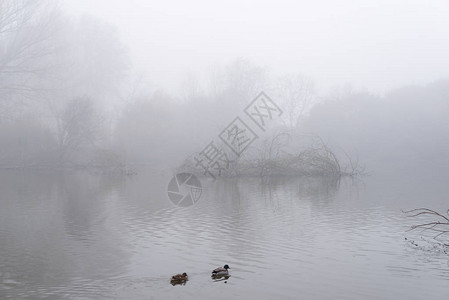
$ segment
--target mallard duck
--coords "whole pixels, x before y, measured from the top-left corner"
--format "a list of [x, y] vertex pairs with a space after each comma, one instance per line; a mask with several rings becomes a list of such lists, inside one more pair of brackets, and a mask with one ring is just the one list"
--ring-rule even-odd
[[230, 268], [227, 264], [225, 265], [223, 266], [225, 267], [219, 267], [213, 270], [212, 272], [212, 276], [224, 276], [229, 275], [228, 269], [230, 269]]
[[181, 274], [173, 275], [170, 281], [172, 285], [181, 284], [185, 284], [188, 279], [188, 275], [185, 273]]

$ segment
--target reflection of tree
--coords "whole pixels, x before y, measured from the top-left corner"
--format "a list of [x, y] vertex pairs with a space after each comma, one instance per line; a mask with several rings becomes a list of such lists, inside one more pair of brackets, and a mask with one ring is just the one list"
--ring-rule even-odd
[[[310, 200], [321, 199], [331, 199], [335, 196], [339, 189], [340, 183], [340, 178], [336, 177], [282, 177], [270, 176], [260, 178], [260, 183], [259, 183], [261, 190], [263, 196], [271, 201], [276, 200], [279, 204], [279, 192], [277, 192], [280, 188], [284, 188], [284, 193], [291, 195], [298, 199], [306, 199]], [[278, 199], [274, 199], [275, 196]]]
[[332, 199], [338, 191], [340, 184], [340, 178], [330, 177], [304, 177], [299, 180], [298, 194], [300, 197], [309, 198]]
[[[96, 280], [122, 273], [125, 260], [129, 259], [123, 249], [124, 241], [117, 230], [112, 230], [105, 224], [111, 217], [108, 208], [115, 202], [111, 194], [115, 187], [120, 184], [120, 177], [87, 176], [82, 171], [69, 174], [63, 174], [59, 178], [57, 187], [58, 191], [57, 198], [62, 204], [61, 212], [64, 231], [63, 239], [68, 238], [67, 245], [70, 249], [62, 249], [70, 253], [76, 253], [77, 257], [68, 259], [68, 263], [63, 265], [64, 271], [75, 277], [82, 277], [86, 279]], [[116, 226], [116, 221], [112, 221], [111, 225]]]
[[[234, 210], [240, 210], [242, 202], [242, 198], [239, 187], [239, 183], [240, 179], [236, 178], [219, 178], [213, 186], [214, 194], [219, 197], [213, 197], [221, 202], [221, 204], [217, 209], [223, 210], [227, 212], [231, 212]], [[221, 206], [226, 204], [231, 204], [231, 207]]]
[[[60, 271], [67, 263], [68, 256], [61, 248], [61, 224], [56, 216], [61, 206], [53, 192], [57, 175], [43, 176], [44, 175], [10, 171], [6, 173], [0, 173], [0, 188], [2, 192], [0, 199], [0, 232], [0, 242], [1, 272], [5, 272], [11, 281], [19, 283], [11, 290], [15, 293], [22, 288], [29, 292], [30, 287], [50, 285], [63, 285], [68, 283], [67, 279], [62, 276]], [[52, 274], [52, 276], [41, 276], [44, 274]]]
[[[42, 293], [49, 291], [54, 292], [56, 287], [71, 287], [74, 279], [98, 280], [121, 273], [128, 257], [122, 248], [123, 242], [117, 231], [111, 230], [105, 226], [107, 209], [114, 200], [111, 196], [111, 189], [117, 185], [113, 178], [85, 176], [87, 174], [41, 173], [31, 173], [10, 171], [6, 173], [0, 173], [0, 188], [2, 192], [0, 199], [0, 255], [1, 259], [0, 282], [3, 275], [12, 282], [16, 282], [11, 290], [15, 299], [20, 292], [25, 293], [39, 289]], [[39, 299], [40, 294], [32, 294]], [[0, 299], [5, 294], [0, 293]]]
[[[225, 230], [233, 233], [225, 236], [225, 240], [217, 240], [213, 247], [223, 248], [230, 255], [249, 260], [258, 258], [266, 249], [261, 248], [276, 242], [278, 232], [290, 231], [283, 225], [294, 226], [302, 224], [300, 218], [294, 218], [299, 223], [284, 223], [283, 218], [289, 218], [293, 215], [301, 216], [311, 208], [323, 203], [323, 199], [327, 202], [332, 200], [338, 191], [340, 182], [338, 178], [266, 176], [262, 177], [245, 177], [219, 178], [214, 184], [209, 198], [206, 193], [207, 201], [214, 201], [210, 208], [216, 211], [212, 214], [218, 216], [216, 221], [217, 231]], [[291, 213], [272, 214], [272, 211], [291, 212]], [[204, 197], [201, 201], [206, 201]], [[232, 214], [232, 218], [227, 217]]]

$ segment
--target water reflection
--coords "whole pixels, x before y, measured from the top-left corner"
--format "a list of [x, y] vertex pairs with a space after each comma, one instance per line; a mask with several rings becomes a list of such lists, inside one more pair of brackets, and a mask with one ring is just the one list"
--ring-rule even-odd
[[[224, 178], [213, 183], [205, 184], [202, 197], [193, 207], [177, 208], [167, 199], [166, 188], [172, 174], [151, 172], [132, 177], [98, 177], [83, 173], [47, 174], [9, 172], [0, 174], [0, 298], [13, 299], [31, 296], [37, 298], [95, 298], [158, 299], [175, 298], [194, 299], [211, 298], [276, 298], [295, 299], [299, 293], [305, 298], [328, 298], [330, 289], [335, 299], [420, 298], [435, 298], [447, 289], [448, 277], [447, 257], [443, 255], [430, 256], [418, 254], [404, 243], [404, 232], [407, 227], [398, 206], [406, 208], [410, 201], [418, 201], [411, 192], [403, 193], [411, 186], [391, 185], [395, 188], [386, 190], [387, 185], [371, 180], [364, 184], [329, 178], [292, 178], [287, 177], [255, 178]], [[227, 263], [232, 266], [232, 278], [221, 278], [223, 284], [216, 285], [210, 276], [210, 270]], [[189, 274], [189, 283], [177, 289], [168, 283], [170, 278], [181, 270]], [[438, 201], [440, 194], [428, 195], [429, 201]], [[439, 186], [434, 191], [446, 191]], [[384, 188], [379, 195], [379, 185]], [[408, 288], [398, 290], [398, 285]]]
[[107, 274], [111, 276], [122, 274], [127, 264], [127, 254], [123, 250], [120, 235], [106, 228], [98, 229], [104, 225], [105, 211], [112, 198], [107, 196], [115, 185], [101, 178], [86, 176], [86, 174], [53, 174], [9, 172], [1, 175], [0, 182], [2, 211], [0, 218], [1, 222], [0, 249], [2, 275], [7, 277], [7, 285], [13, 289], [26, 289], [21, 297], [50, 289], [60, 289], [74, 284], [76, 280], [96, 280]]

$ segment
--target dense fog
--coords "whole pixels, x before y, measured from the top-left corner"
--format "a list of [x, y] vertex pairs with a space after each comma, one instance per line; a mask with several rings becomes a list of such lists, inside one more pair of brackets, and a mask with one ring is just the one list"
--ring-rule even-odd
[[[0, 168], [101, 168], [108, 171], [152, 165], [175, 167], [210, 141], [261, 92], [265, 92], [284, 112], [269, 132], [260, 137], [260, 141], [272, 138], [275, 133], [287, 132], [290, 141], [307, 140], [306, 136], [317, 136], [344, 159], [356, 160], [370, 170], [396, 167], [443, 168], [448, 166], [447, 152], [448, 146], [449, 81], [446, 77], [448, 60], [445, 53], [434, 72], [419, 69], [419, 64], [413, 64], [409, 84], [401, 86], [384, 85], [380, 89], [369, 82], [353, 85], [345, 79], [354, 75], [353, 68], [332, 69], [344, 79], [338, 84], [331, 80], [318, 81], [308, 74], [310, 59], [301, 56], [292, 59], [290, 68], [280, 66], [276, 70], [276, 60], [260, 60], [258, 55], [252, 56], [242, 44], [241, 53], [233, 40], [229, 41], [230, 52], [236, 52], [233, 58], [228, 52], [207, 67], [203, 67], [211, 57], [205, 54], [205, 61], [187, 60], [182, 66], [176, 62], [185, 55], [180, 51], [172, 62], [170, 49], [161, 49], [161, 44], [176, 46], [177, 40], [160, 44], [160, 36], [167, 30], [166, 39], [171, 39], [172, 26], [183, 33], [183, 18], [167, 27], [141, 28], [134, 35], [146, 40], [147, 56], [159, 62], [156, 68], [142, 70], [141, 57], [133, 57], [139, 44], [126, 45], [123, 41], [130, 38], [119, 34], [133, 18], [129, 14], [139, 8], [154, 12], [150, 4], [136, 3], [133, 11], [130, 4], [99, 2], [91, 6], [84, 2], [65, 4], [54, 1], [1, 1], [0, 20], [0, 122]], [[397, 49], [401, 37], [387, 45], [381, 35], [389, 29], [379, 21], [368, 19], [369, 27], [379, 26], [379, 53], [403, 51], [400, 55], [414, 62], [428, 60], [435, 50], [448, 47], [447, 39], [427, 41], [432, 35], [447, 36], [449, 26], [435, 31], [403, 27], [404, 35], [415, 43], [425, 43], [420, 51], [406, 47]], [[281, 23], [264, 37], [266, 43], [288, 43], [304, 45], [306, 41], [292, 30], [292, 35], [276, 36], [286, 25]], [[404, 25], [415, 20], [403, 19], [417, 13], [414, 4], [395, 4], [395, 13]], [[375, 35], [370, 35], [370, 54], [364, 58], [383, 64], [397, 74], [397, 67], [391, 61], [372, 56], [376, 53]], [[157, 78], [161, 68], [172, 70], [180, 66], [170, 84], [152, 83], [150, 78]], [[101, 18], [102, 3], [105, 12], [116, 12], [122, 4], [124, 11], [116, 23]], [[332, 57], [354, 64], [346, 56], [338, 57], [329, 49], [320, 49], [320, 55], [325, 61]], [[211, 33], [211, 43], [227, 36], [226, 29]], [[250, 25], [241, 31], [253, 29], [260, 17], [244, 15]], [[390, 77], [373, 69], [369, 79], [375, 81], [375, 76]], [[411, 75], [424, 71], [430, 75], [419, 80]], [[388, 7], [373, 8], [373, 12], [386, 13]], [[209, 45], [195, 44], [196, 50], [209, 49]], [[166, 22], [169, 17], [169, 10], [160, 12]], [[160, 33], [152, 44], [151, 33], [156, 31]], [[208, 6], [198, 8], [206, 18]], [[302, 5], [289, 3], [292, 9], [300, 10]], [[185, 41], [176, 35], [181, 50]], [[273, 18], [280, 23], [284, 19], [274, 13]], [[163, 5], [155, 5], [154, 10], [168, 9]], [[314, 36], [305, 35], [313, 46]], [[345, 27], [352, 20], [341, 19]], [[436, 7], [425, 12], [439, 13]], [[360, 61], [360, 69], [370, 65]], [[135, 22], [143, 22], [139, 13]], [[198, 34], [209, 31], [199, 28]], [[264, 12], [267, 8], [265, 3], [260, 9]], [[241, 12], [235, 16], [240, 23]], [[323, 15], [330, 13], [323, 7]], [[329, 63], [330, 70], [336, 63]], [[316, 66], [322, 71], [322, 63]], [[281, 57], [285, 49], [278, 52]], [[229, 27], [235, 31], [235, 24]]]

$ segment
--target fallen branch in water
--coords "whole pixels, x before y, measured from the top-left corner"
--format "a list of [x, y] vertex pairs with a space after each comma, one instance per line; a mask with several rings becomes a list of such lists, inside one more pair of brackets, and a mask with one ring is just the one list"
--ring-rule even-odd
[[[418, 208], [411, 210], [402, 212], [409, 215], [407, 216], [411, 218], [418, 217], [431, 217], [432, 219], [427, 222], [420, 223], [412, 226], [408, 231], [416, 230], [417, 229], [421, 229], [424, 231], [430, 231], [435, 233], [434, 239], [436, 240], [440, 237], [446, 235], [449, 239], [449, 208], [446, 212], [446, 215], [433, 210], [426, 208]], [[445, 246], [449, 246], [449, 242], [442, 242]]]

